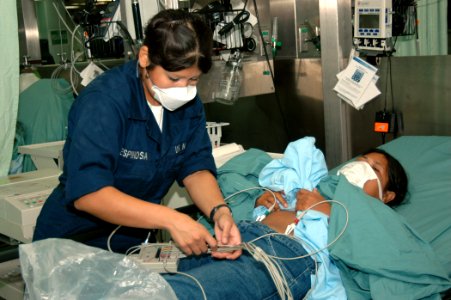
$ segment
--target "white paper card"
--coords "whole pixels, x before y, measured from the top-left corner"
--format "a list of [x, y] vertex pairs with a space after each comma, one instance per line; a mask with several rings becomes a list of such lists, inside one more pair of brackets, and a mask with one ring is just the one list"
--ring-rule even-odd
[[363, 108], [363, 105], [381, 93], [376, 86], [376, 83], [379, 77], [376, 74], [377, 68], [357, 57], [352, 57], [351, 61], [343, 71], [337, 74], [338, 81], [334, 88], [339, 97], [355, 108], [359, 109]]

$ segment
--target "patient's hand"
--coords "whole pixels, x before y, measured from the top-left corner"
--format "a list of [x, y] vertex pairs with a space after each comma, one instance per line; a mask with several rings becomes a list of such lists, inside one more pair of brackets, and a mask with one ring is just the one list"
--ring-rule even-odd
[[[269, 209], [274, 203], [274, 197], [271, 192], [267, 191], [266, 191], [256, 200], [255, 207], [262, 206], [263, 206]], [[283, 196], [283, 192], [274, 192], [278, 201], [277, 200], [273, 210], [274, 211], [276, 211], [280, 209], [279, 203], [285, 207], [288, 205], [284, 197]]]
[[[296, 195], [296, 210], [304, 210], [308, 209], [313, 205], [320, 202], [325, 200], [325, 198], [319, 193], [317, 189], [315, 189], [311, 191], [304, 189], [300, 189]], [[328, 203], [321, 203], [311, 208], [312, 210], [316, 210], [324, 213], [328, 215], [330, 215], [330, 204]]]

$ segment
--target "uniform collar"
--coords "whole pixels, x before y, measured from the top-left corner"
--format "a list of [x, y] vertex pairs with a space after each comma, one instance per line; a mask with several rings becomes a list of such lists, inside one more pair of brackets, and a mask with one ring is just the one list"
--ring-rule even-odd
[[[129, 69], [133, 82], [134, 86], [132, 90], [132, 98], [130, 102], [130, 107], [129, 118], [135, 120], [146, 122], [146, 130], [149, 137], [158, 142], [160, 141], [161, 137], [161, 133], [160, 129], [158, 125], [155, 121], [152, 113], [149, 107], [146, 99], [142, 82], [140, 75], [140, 67], [138, 61], [130, 62]], [[163, 110], [164, 118], [165, 119], [169, 117]], [[165, 123], [165, 120], [162, 122]], [[164, 129], [164, 123], [163, 126]]]
[[137, 60], [133, 62], [130, 62], [129, 66], [130, 68], [129, 72], [132, 74], [133, 81], [135, 86], [132, 96], [131, 102], [130, 113], [129, 117], [132, 119], [146, 121], [151, 117], [151, 113], [146, 100], [143, 88], [143, 85], [140, 76], [139, 64]]

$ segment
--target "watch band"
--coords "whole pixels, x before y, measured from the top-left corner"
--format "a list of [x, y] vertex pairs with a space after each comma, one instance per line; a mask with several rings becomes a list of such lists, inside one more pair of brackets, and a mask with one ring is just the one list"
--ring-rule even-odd
[[218, 210], [222, 207], [227, 207], [229, 210], [231, 214], [232, 212], [231, 208], [227, 205], [228, 204], [223, 203], [221, 204], [220, 204], [214, 207], [211, 211], [209, 217], [210, 220], [213, 221], [214, 216]]

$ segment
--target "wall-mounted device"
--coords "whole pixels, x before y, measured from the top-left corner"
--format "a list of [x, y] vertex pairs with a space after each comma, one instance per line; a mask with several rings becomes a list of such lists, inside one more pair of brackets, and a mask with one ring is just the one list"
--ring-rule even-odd
[[392, 46], [391, 42], [392, 34], [392, 15], [393, 13], [391, 0], [355, 0], [354, 21], [354, 44], [357, 50], [365, 50], [389, 52], [392, 51]]

